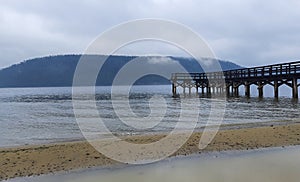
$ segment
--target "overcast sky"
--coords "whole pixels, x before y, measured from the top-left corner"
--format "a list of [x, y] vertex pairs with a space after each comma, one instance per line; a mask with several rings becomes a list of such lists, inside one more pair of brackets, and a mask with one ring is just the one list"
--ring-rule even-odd
[[[300, 59], [300, 0], [269, 0], [264, 1], [258, 0], [211, 0], [207, 1], [195, 0], [114, 0], [87, 0], [83, 1], [67, 0], [0, 0], [0, 68], [31, 58], [58, 54], [83, 53], [85, 49], [98, 35], [109, 28], [125, 21], [144, 18], [160, 18], [172, 20], [187, 25], [204, 38], [211, 47], [218, 58], [229, 60], [244, 66], [260, 65], [297, 60]], [[171, 54], [177, 55], [175, 49], [154, 49], [158, 46], [137, 46], [127, 49], [128, 54], [141, 54], [151, 52]]]

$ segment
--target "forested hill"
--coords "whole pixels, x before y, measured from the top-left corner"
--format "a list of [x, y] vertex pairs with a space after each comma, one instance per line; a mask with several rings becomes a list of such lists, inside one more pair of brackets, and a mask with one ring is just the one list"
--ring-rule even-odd
[[[57, 56], [50, 56], [28, 60], [18, 64], [13, 65], [7, 68], [0, 70], [0, 87], [53, 87], [72, 86], [73, 76], [77, 65], [81, 55], [59, 55]], [[100, 73], [98, 76], [97, 83], [98, 86], [111, 85], [116, 73], [127, 63], [131, 60], [138, 57], [134, 56], [110, 56], [104, 64]], [[147, 56], [145, 57], [139, 57], [145, 66], [148, 64], [157, 64], [157, 66], [162, 66], [156, 59], [162, 60], [162, 62], [171, 63], [173, 61], [178, 62], [185, 67], [186, 70], [190, 72], [201, 72], [203, 71], [200, 65], [194, 60], [190, 58], [176, 57], [161, 57]], [[150, 75], [142, 78], [137, 81], [136, 84], [144, 85], [165, 84], [170, 84], [169, 80], [156, 75]], [[231, 62], [218, 60], [223, 70], [236, 69], [241, 68], [240, 66]], [[87, 55], [91, 59], [97, 59], [101, 55]], [[168, 65], [164, 64], [164, 69], [168, 69]]]

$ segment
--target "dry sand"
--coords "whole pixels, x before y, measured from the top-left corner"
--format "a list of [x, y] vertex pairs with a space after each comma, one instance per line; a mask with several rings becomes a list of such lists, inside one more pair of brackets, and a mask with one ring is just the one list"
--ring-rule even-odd
[[[69, 142], [67, 143], [54, 144], [35, 146], [30, 146], [6, 149], [8, 148], [0, 149], [0, 180], [24, 176], [28, 176], [52, 173], [60, 171], [66, 171], [76, 169], [87, 168], [95, 166], [108, 166], [121, 164], [108, 158], [96, 151], [91, 145], [86, 142]], [[236, 150], [244, 150], [261, 148], [296, 145], [300, 145], [300, 124], [290, 124], [292, 125], [275, 126], [241, 129], [223, 130], [219, 132], [209, 146], [203, 150], [198, 150], [198, 144], [201, 136], [201, 132], [194, 133], [185, 145], [172, 156], [174, 156], [213, 151]], [[150, 135], [148, 136], [134, 136], [126, 138], [127, 141], [134, 143], [150, 143], [158, 140], [165, 135]]]

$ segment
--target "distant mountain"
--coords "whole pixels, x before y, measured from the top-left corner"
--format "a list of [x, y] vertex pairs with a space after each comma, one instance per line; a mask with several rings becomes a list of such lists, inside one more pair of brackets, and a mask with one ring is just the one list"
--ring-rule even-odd
[[[0, 70], [0, 87], [53, 87], [72, 86], [73, 76], [77, 65], [81, 55], [60, 55], [58, 56], [50, 56], [28, 60], [18, 64], [13, 65], [7, 68]], [[121, 68], [135, 58], [140, 58], [140, 59], [146, 67], [151, 64], [160, 63], [159, 59], [166, 63], [178, 62], [189, 72], [203, 72], [203, 70], [199, 64], [194, 59], [179, 57], [161, 57], [147, 56], [143, 57], [129, 56], [110, 56], [104, 64], [97, 80], [96, 85], [100, 86], [111, 85], [115, 76]], [[140, 85], [169, 84], [171, 83], [168, 79], [155, 75], [147, 75], [134, 83]], [[231, 62], [218, 60], [223, 70], [238, 69], [240, 66]], [[95, 60], [99, 59], [102, 55], [86, 55], [88, 59]], [[167, 64], [163, 64], [163, 69], [169, 69]], [[162, 65], [157, 64], [160, 68]]]

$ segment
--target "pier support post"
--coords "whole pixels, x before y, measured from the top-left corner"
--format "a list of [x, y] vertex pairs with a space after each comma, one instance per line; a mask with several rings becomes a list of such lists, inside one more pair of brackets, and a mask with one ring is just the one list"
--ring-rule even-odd
[[176, 91], [177, 89], [175, 84], [173, 82], [172, 87], [172, 93], [174, 97], [177, 95]]
[[234, 89], [234, 96], [237, 97], [239, 96], [239, 86], [235, 86]]
[[226, 92], [227, 96], [230, 96], [230, 85], [227, 85], [226, 88]]
[[189, 95], [191, 95], [191, 86], [187, 87], [189, 88]]
[[207, 86], [207, 94], [210, 95], [211, 93], [211, 87], [209, 86]]
[[298, 91], [297, 78], [293, 78], [292, 82], [293, 96], [294, 99], [298, 99]]
[[249, 83], [245, 83], [245, 96], [249, 98], [250, 96], [250, 84]]
[[258, 86], [259, 98], [263, 98], [263, 85], [260, 81], [258, 84]]
[[279, 89], [278, 82], [276, 79], [274, 82], [274, 97], [277, 98], [279, 97]]
[[204, 95], [205, 91], [203, 90], [205, 89], [204, 85], [202, 85], [201, 90], [202, 93], [200, 94]]

